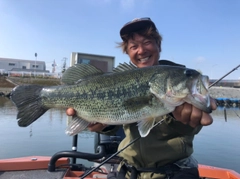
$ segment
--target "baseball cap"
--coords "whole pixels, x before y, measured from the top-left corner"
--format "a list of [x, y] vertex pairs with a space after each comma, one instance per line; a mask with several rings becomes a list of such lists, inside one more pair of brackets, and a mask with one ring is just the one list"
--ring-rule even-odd
[[152, 26], [153, 30], [156, 30], [157, 32], [157, 29], [155, 25], [152, 20], [148, 17], [143, 17], [145, 18], [136, 18], [131, 21], [127, 23], [121, 28], [120, 33], [121, 39], [123, 35], [128, 34], [132, 32], [138, 31], [139, 30], [144, 29], [148, 27]]

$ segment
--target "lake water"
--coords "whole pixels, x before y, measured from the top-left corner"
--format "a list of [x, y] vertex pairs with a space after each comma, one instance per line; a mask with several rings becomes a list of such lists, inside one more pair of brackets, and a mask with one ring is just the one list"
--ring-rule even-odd
[[[16, 119], [17, 110], [16, 109], [9, 100], [0, 97], [0, 141], [1, 145], [0, 150], [0, 159], [35, 155], [40, 155], [51, 156], [57, 152], [64, 150], [71, 150], [72, 144], [72, 137], [66, 135], [65, 130], [67, 122], [67, 118], [64, 110], [58, 110], [52, 109], [47, 112], [40, 118], [28, 127], [24, 128], [18, 126]], [[202, 164], [210, 165], [218, 167], [228, 168], [240, 172], [240, 112], [239, 108], [233, 108], [227, 109], [227, 115], [228, 121], [225, 123], [223, 108], [217, 108], [219, 109], [213, 112], [214, 122], [212, 125], [203, 128], [198, 135], [196, 135], [194, 143], [194, 157]], [[94, 143], [93, 145], [94, 134], [88, 131], [78, 134], [78, 151], [85, 152], [94, 152]], [[84, 164], [90, 165], [89, 161]]]

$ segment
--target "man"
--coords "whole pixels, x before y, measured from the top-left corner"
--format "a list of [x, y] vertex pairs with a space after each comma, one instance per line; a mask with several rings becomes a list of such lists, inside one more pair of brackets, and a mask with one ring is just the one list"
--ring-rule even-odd
[[[120, 153], [119, 156], [123, 158], [120, 168], [119, 176], [130, 178], [130, 175], [135, 175], [139, 178], [195, 178], [199, 178], [196, 160], [191, 155], [193, 152], [192, 143], [195, 134], [196, 134], [201, 130], [202, 126], [209, 125], [213, 122], [212, 116], [196, 108], [190, 104], [184, 103], [176, 108], [171, 114], [164, 116], [164, 122], [160, 125], [154, 127], [146, 137], [140, 139]], [[124, 25], [120, 31], [120, 35], [123, 41], [119, 45], [122, 49], [129, 57], [132, 64], [139, 68], [141, 68], [156, 65], [165, 65], [184, 66], [165, 60], [160, 60], [161, 44], [162, 38], [155, 25], [150, 18], [139, 18], [141, 19], [136, 19]], [[139, 136], [136, 124], [128, 124], [123, 126], [124, 131], [126, 136], [120, 144], [118, 149], [121, 149]], [[93, 124], [88, 127], [90, 131], [93, 131], [107, 134], [111, 134], [116, 130], [117, 126], [107, 126], [99, 123], [97, 124]], [[67, 115], [74, 115], [74, 109], [67, 109]], [[216, 109], [215, 101], [212, 98], [211, 103], [212, 110]]]

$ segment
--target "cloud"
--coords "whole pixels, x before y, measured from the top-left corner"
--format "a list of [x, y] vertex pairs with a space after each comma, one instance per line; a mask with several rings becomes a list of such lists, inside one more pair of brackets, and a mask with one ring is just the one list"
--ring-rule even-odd
[[206, 58], [201, 56], [200, 56], [196, 58], [195, 57], [194, 62], [198, 63], [202, 63], [206, 61]]
[[121, 7], [124, 9], [130, 9], [134, 7], [135, 1], [136, 0], [121, 0], [120, 3], [121, 3]]

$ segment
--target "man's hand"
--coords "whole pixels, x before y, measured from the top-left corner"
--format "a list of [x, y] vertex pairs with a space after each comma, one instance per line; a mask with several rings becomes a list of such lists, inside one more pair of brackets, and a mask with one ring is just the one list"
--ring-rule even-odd
[[66, 110], [66, 114], [69, 116], [74, 116], [76, 113], [74, 109], [73, 108], [69, 108]]
[[[88, 127], [89, 130], [93, 132], [99, 132], [103, 130], [104, 128], [108, 126], [109, 125], [98, 123], [94, 123], [96, 124], [90, 124]], [[73, 108], [69, 108], [66, 110], [66, 114], [69, 116], [74, 116], [76, 113], [74, 109]]]
[[[188, 103], [185, 103], [181, 105], [175, 108], [175, 109], [172, 113], [176, 120], [177, 120], [183, 123], [183, 124], [187, 124], [191, 126], [191, 127], [195, 127], [199, 125], [201, 125], [206, 126], [212, 124], [213, 120], [213, 119], [210, 114], [204, 112], [199, 109]], [[212, 97], [211, 100], [211, 106], [212, 110], [215, 110], [217, 107], [216, 102]]]

